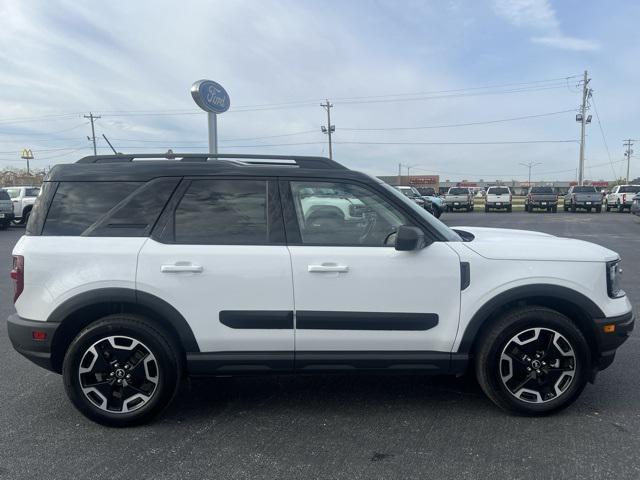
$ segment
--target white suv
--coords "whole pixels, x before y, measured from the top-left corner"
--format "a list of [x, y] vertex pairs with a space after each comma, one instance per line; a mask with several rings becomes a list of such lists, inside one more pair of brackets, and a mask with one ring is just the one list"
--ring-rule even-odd
[[[398, 191], [376, 179], [323, 158], [199, 154], [167, 159], [155, 155], [86, 157], [75, 164], [58, 165], [48, 174], [24, 235], [14, 248], [15, 313], [8, 321], [9, 336], [16, 350], [42, 367], [62, 374], [69, 398], [84, 415], [103, 424], [122, 426], [147, 422], [171, 401], [183, 375], [218, 375], [368, 372], [460, 374], [472, 368], [489, 398], [506, 410], [533, 415], [546, 414], [571, 404], [597, 372], [609, 366], [634, 325], [631, 304], [620, 287], [619, 255], [599, 245], [532, 232], [483, 228], [450, 229]], [[325, 223], [314, 217], [324, 198], [329, 212], [340, 198], [357, 206]], [[314, 208], [304, 207], [311, 194]]]

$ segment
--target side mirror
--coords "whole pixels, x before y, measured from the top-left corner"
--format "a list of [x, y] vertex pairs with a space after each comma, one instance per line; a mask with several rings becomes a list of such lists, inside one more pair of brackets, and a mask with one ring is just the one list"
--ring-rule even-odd
[[428, 242], [425, 238], [424, 233], [420, 228], [413, 226], [401, 225], [396, 232], [395, 245], [395, 249], [399, 251], [411, 251], [421, 249], [427, 246]]

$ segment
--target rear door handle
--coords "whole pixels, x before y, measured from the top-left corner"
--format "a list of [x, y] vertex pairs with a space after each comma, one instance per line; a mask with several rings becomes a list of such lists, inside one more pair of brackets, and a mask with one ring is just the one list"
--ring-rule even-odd
[[319, 265], [308, 265], [308, 272], [312, 273], [333, 272], [349, 272], [349, 267], [345, 265], [329, 264], [321, 264]]
[[183, 272], [200, 273], [203, 271], [203, 267], [199, 265], [191, 264], [182, 264], [179, 263], [175, 264], [169, 264], [161, 265], [161, 269], [160, 269], [162, 273], [179, 273]]

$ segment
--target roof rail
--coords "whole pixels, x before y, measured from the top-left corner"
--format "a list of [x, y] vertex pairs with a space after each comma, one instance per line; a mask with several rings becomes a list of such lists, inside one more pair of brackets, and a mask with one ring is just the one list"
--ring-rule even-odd
[[325, 157], [305, 156], [267, 155], [236, 154], [182, 153], [161, 153], [157, 154], [125, 154], [85, 156], [75, 163], [121, 163], [132, 162], [136, 160], [166, 160], [188, 162], [206, 162], [210, 160], [221, 160], [240, 165], [288, 166], [315, 169], [347, 169], [343, 165]]

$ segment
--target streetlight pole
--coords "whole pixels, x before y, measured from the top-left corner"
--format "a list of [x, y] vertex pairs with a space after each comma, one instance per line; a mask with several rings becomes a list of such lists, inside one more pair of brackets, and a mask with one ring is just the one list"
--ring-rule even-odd
[[528, 163], [520, 163], [518, 164], [528, 168], [528, 187], [530, 190], [531, 186], [531, 171], [534, 166], [537, 166], [543, 164], [539, 162], [530, 162]]

